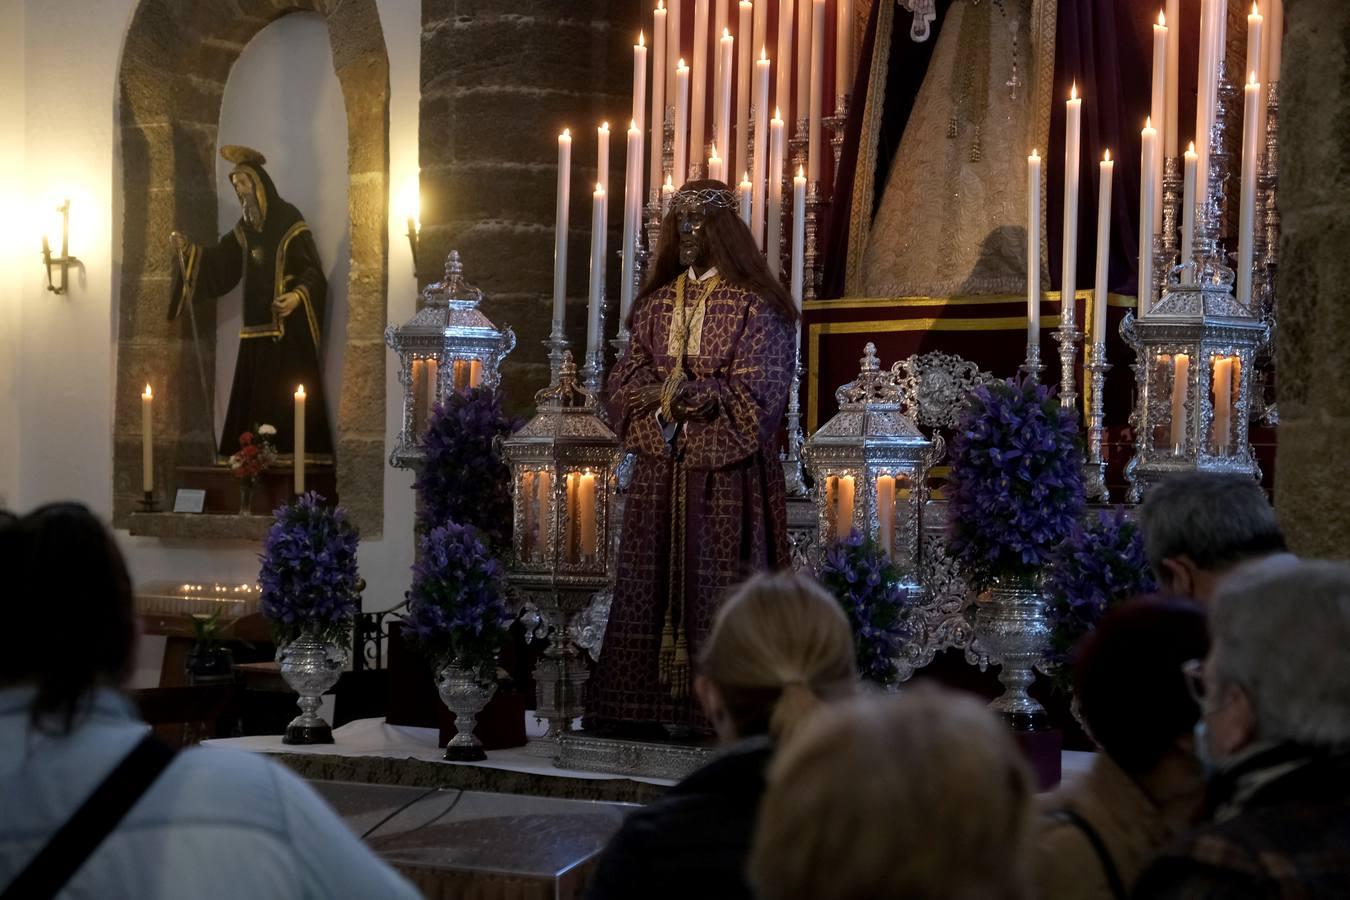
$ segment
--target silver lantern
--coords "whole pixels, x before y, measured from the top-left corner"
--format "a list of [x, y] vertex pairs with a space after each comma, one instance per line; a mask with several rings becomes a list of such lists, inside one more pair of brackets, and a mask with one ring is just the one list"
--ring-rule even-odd
[[857, 379], [837, 389], [839, 412], [808, 439], [802, 455], [815, 485], [819, 542], [824, 547], [855, 529], [873, 538], [902, 570], [910, 587], [917, 588], [921, 541], [921, 520], [928, 493], [929, 470], [945, 451], [941, 435], [930, 439], [922, 434], [907, 409], [906, 395], [893, 373], [881, 369], [874, 344], [867, 343]]
[[600, 417], [596, 398], [578, 385], [576, 364], [569, 350], [563, 354], [557, 383], [536, 394], [537, 414], [501, 446], [511, 472], [514, 518], [513, 556], [508, 579], [532, 612], [535, 635], [549, 640], [534, 674], [538, 690], [536, 714], [550, 723], [541, 752], [555, 752], [557, 738], [571, 730], [572, 721], [583, 712], [583, 687], [588, 674], [581, 650], [574, 641], [574, 620], [610, 582], [613, 525], [620, 446], [616, 435]]
[[391, 466], [415, 468], [421, 461], [420, 442], [427, 427], [433, 406], [454, 391], [483, 387], [495, 390], [500, 381], [499, 364], [515, 348], [516, 338], [510, 327], [498, 329], [479, 308], [483, 293], [465, 281], [459, 252], [451, 249], [446, 259], [444, 280], [429, 285], [422, 291], [423, 305], [409, 321], [400, 326], [390, 325], [385, 332], [385, 342], [400, 358], [399, 378], [404, 390], [402, 425], [390, 459]]

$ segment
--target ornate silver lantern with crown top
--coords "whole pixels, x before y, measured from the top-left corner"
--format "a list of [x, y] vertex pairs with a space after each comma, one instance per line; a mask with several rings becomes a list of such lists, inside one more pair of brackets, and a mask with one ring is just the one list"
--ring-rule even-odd
[[422, 291], [423, 305], [409, 321], [400, 326], [390, 325], [385, 332], [385, 342], [400, 358], [399, 378], [404, 390], [402, 425], [389, 461], [394, 467], [415, 468], [421, 460], [420, 442], [426, 430], [433, 406], [454, 391], [483, 387], [494, 389], [500, 384], [499, 364], [515, 348], [516, 338], [510, 327], [498, 329], [479, 308], [484, 294], [465, 280], [458, 250], [451, 250], [446, 259], [444, 280], [429, 285]]
[[556, 739], [571, 730], [571, 722], [582, 713], [587, 667], [575, 639], [574, 619], [610, 584], [618, 464], [621, 456], [618, 438], [599, 416], [596, 398], [577, 383], [577, 369], [569, 350], [563, 356], [557, 383], [536, 394], [537, 414], [502, 444], [503, 455], [511, 470], [514, 517], [513, 556], [507, 577], [525, 601], [535, 636], [549, 641], [536, 667], [537, 715], [550, 723], [541, 752], [556, 752]]

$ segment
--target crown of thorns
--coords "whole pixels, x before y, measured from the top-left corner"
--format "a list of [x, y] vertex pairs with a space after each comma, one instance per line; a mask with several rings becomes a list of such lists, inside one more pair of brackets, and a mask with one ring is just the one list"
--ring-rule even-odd
[[734, 193], [724, 188], [706, 188], [702, 189], [681, 189], [674, 194], [674, 202], [677, 207], [688, 209], [702, 206], [727, 209], [734, 209], [736, 205], [736, 199]]

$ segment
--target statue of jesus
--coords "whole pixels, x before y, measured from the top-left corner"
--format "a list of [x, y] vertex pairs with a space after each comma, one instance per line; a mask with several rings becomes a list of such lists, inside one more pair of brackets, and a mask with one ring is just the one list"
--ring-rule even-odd
[[678, 190], [662, 226], [659, 247], [648, 281], [633, 304], [628, 323], [632, 341], [608, 380], [610, 418], [626, 449], [637, 458], [627, 494], [616, 584], [602, 653], [588, 689], [587, 709], [593, 722], [702, 727], [706, 724], [690, 699], [691, 664], [726, 591], [752, 573], [788, 566], [785, 482], [777, 449], [794, 363], [795, 303], [768, 267], [747, 226], [737, 217], [735, 196], [721, 181], [694, 181]]
[[228, 144], [221, 148], [221, 157], [235, 165], [229, 176], [243, 211], [239, 222], [213, 246], [198, 246], [176, 231], [171, 234], [177, 259], [169, 319], [175, 319], [188, 304], [225, 294], [243, 279], [243, 308], [240, 346], [219, 451], [226, 458], [239, 448], [239, 435], [265, 423], [277, 429], [274, 445], [282, 455], [294, 452], [294, 392], [303, 384], [308, 398], [305, 408], [305, 456], [316, 461], [331, 461], [333, 445], [322, 382], [321, 330], [324, 321], [326, 285], [313, 235], [300, 212], [281, 198], [263, 165], [266, 159], [257, 150]]

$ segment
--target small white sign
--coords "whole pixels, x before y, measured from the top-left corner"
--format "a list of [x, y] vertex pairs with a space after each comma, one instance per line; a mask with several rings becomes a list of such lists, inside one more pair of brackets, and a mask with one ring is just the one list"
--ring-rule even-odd
[[201, 489], [179, 489], [176, 493], [173, 513], [202, 513], [204, 508], [206, 491]]

